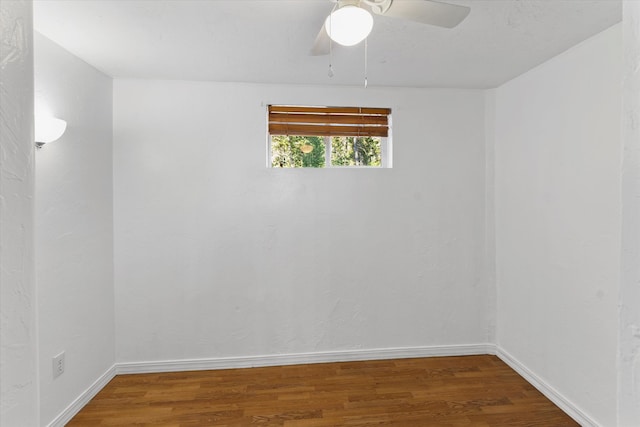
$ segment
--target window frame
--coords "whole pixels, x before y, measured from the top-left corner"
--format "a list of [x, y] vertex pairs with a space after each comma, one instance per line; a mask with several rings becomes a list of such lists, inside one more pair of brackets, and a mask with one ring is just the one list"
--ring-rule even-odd
[[[369, 169], [391, 169], [393, 164], [392, 133], [392, 111], [389, 107], [384, 109], [388, 111], [386, 115], [387, 125], [388, 131], [387, 136], [372, 136], [380, 139], [380, 154], [381, 162], [380, 166], [354, 165], [333, 165], [331, 161], [331, 139], [334, 137], [351, 137], [357, 135], [307, 135], [287, 134], [290, 136], [303, 136], [322, 137], [325, 144], [325, 164], [322, 168], [304, 167], [288, 167], [282, 168], [272, 165], [273, 152], [272, 149], [273, 142], [271, 137], [286, 135], [281, 133], [270, 133], [270, 108], [272, 105], [278, 107], [283, 105], [273, 104], [269, 104], [266, 109], [267, 145], [267, 167], [271, 169]], [[329, 109], [356, 108], [368, 109], [368, 107], [307, 107], [310, 108], [325, 108]], [[298, 108], [303, 106], [292, 106], [291, 107]]]

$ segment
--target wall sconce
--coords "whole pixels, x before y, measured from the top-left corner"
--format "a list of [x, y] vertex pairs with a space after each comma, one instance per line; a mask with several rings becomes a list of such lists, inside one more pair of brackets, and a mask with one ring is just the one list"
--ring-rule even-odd
[[67, 125], [66, 121], [54, 117], [46, 116], [36, 116], [34, 120], [35, 124], [35, 143], [37, 148], [41, 148], [45, 144], [52, 142], [60, 138], [65, 132]]

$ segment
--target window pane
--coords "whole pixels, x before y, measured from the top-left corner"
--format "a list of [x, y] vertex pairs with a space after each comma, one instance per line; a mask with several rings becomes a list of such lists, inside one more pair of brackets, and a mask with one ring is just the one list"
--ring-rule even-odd
[[331, 137], [331, 166], [370, 166], [377, 167], [381, 166], [381, 138], [377, 137]]
[[325, 167], [325, 145], [324, 138], [317, 136], [297, 136], [271, 135], [271, 163], [272, 167], [294, 168], [307, 167], [313, 167], [320, 168]]

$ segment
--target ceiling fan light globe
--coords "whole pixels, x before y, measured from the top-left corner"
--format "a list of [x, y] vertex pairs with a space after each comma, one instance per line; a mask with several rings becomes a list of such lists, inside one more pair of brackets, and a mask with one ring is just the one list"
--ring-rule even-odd
[[325, 21], [325, 26], [328, 36], [335, 42], [344, 46], [352, 46], [357, 44], [364, 40], [370, 33], [373, 27], [373, 17], [367, 10], [353, 5], [346, 5], [335, 10]]

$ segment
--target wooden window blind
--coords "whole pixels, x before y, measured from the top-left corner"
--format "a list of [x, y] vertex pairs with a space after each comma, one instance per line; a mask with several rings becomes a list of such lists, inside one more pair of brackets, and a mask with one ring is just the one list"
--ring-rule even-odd
[[358, 136], [387, 137], [389, 132], [389, 116], [392, 110], [388, 108], [344, 107], [320, 107], [298, 106], [269, 105], [268, 112], [269, 134], [275, 135], [322, 136]]

